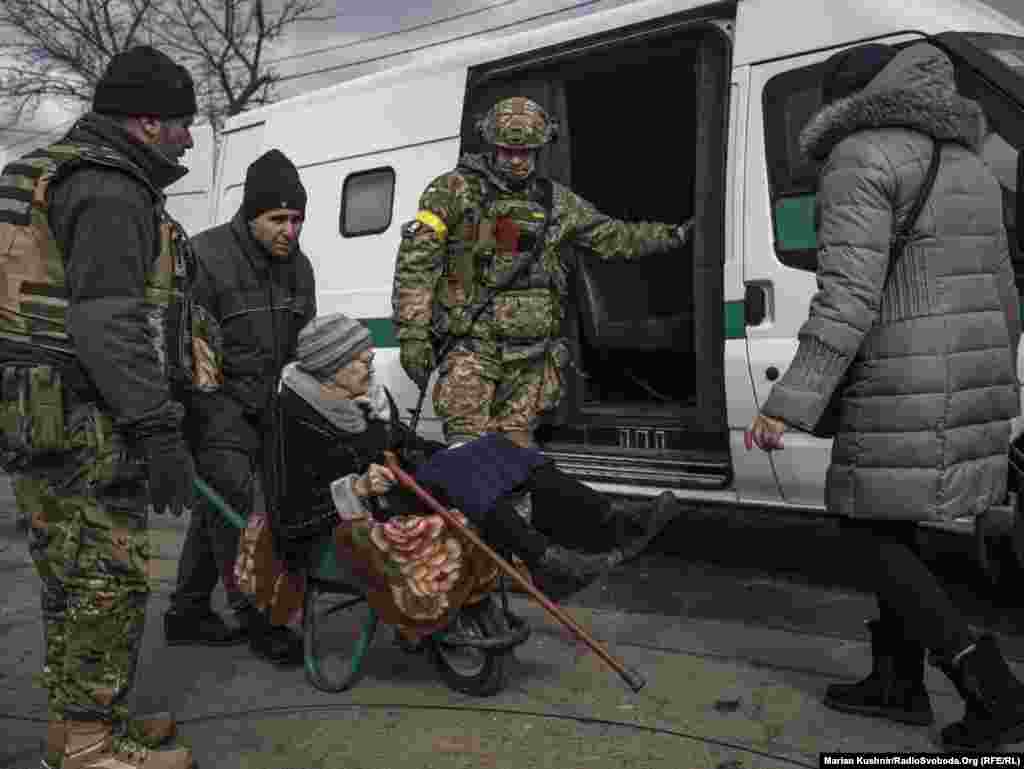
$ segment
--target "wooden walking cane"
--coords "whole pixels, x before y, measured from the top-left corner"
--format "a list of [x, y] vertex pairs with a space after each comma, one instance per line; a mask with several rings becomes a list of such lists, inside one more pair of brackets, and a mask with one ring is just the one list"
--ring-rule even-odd
[[395, 452], [385, 450], [384, 455], [389, 468], [401, 484], [414, 492], [430, 509], [463, 534], [486, 554], [527, 593], [542, 605], [544, 609], [563, 625], [567, 627], [624, 680], [629, 687], [635, 692], [639, 691], [646, 683], [640, 673], [627, 667], [613, 656], [566, 612], [541, 592], [516, 569], [479, 538], [473, 531], [461, 522], [399, 466]]

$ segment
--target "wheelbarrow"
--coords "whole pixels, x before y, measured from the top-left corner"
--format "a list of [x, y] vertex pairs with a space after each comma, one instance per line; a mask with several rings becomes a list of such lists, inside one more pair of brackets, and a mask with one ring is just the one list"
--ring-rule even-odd
[[[329, 535], [314, 543], [306, 576], [302, 624], [305, 675], [311, 684], [322, 691], [334, 693], [348, 690], [359, 680], [363, 662], [371, 647], [380, 622], [377, 612], [368, 602], [365, 587], [361, 586], [359, 577], [339, 559], [333, 537]], [[460, 606], [447, 627], [425, 637], [416, 645], [398, 640], [406, 651], [425, 652], [447, 686], [456, 691], [475, 696], [489, 696], [503, 690], [507, 679], [507, 664], [514, 647], [526, 641], [530, 634], [529, 626], [509, 610], [506, 577], [499, 573], [497, 590], [476, 603]], [[201, 479], [196, 479], [196, 488], [232, 525], [241, 530], [246, 529], [247, 521]]]

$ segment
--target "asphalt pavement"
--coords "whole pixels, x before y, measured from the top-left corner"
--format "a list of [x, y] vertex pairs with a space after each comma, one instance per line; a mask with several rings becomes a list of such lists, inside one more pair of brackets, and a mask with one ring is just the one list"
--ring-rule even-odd
[[[824, 688], [831, 682], [857, 679], [871, 667], [864, 622], [874, 609], [870, 598], [837, 578], [835, 529], [827, 522], [690, 511], [667, 532], [654, 552], [626, 565], [574, 597], [567, 607], [574, 617], [648, 683], [636, 694], [596, 656], [525, 597], [512, 597], [514, 610], [528, 620], [533, 634], [509, 662], [508, 685], [494, 697], [476, 698], [449, 690], [425, 654], [409, 654], [396, 646], [389, 628], [381, 628], [365, 660], [363, 678], [349, 692], [326, 694], [309, 685], [301, 670], [279, 670], [252, 656], [246, 648], [166, 647], [162, 635], [162, 616], [167, 607], [186, 521], [159, 516], [152, 520], [153, 592], [137, 685], [131, 700], [139, 713], [169, 710], [179, 719], [179, 742], [191, 746], [202, 769], [425, 769], [430, 768], [533, 769], [748, 769], [818, 765], [823, 751], [936, 753], [937, 728], [961, 716], [962, 706], [950, 683], [933, 668], [926, 673], [938, 724], [930, 728], [902, 726], [830, 711], [820, 704]], [[38, 586], [5, 482], [0, 487], [0, 569], [6, 589], [0, 613], [0, 766], [21, 769], [39, 766], [47, 713], [44, 693], [35, 680], [43, 658]], [[952, 578], [975, 623], [997, 631], [1019, 676], [1024, 674], [1024, 634], [1019, 631], [1022, 613], [1005, 589], [996, 602], [963, 570]], [[937, 558], [953, 564], [962, 545], [932, 543]], [[224, 607], [220, 590], [214, 605]]]

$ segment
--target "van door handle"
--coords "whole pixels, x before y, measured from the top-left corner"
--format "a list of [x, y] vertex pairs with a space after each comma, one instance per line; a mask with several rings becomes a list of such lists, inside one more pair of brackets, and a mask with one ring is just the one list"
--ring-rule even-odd
[[767, 312], [767, 290], [765, 285], [750, 283], [745, 286], [745, 297], [744, 301], [745, 317], [745, 324], [748, 326], [756, 326], [761, 324], [765, 319]]

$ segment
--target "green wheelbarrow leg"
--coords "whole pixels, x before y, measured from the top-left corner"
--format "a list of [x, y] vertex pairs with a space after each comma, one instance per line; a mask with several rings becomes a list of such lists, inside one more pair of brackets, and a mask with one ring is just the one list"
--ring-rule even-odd
[[247, 521], [235, 511], [230, 506], [222, 497], [200, 478], [196, 477], [194, 480], [194, 486], [200, 493], [204, 497], [218, 510], [226, 520], [240, 530], [244, 530], [247, 525]]
[[[359, 678], [361, 666], [375, 635], [378, 624], [378, 615], [372, 607], [367, 606], [359, 637], [346, 661], [337, 663], [342, 669], [339, 675], [327, 675], [321, 665], [321, 661], [316, 652], [318, 627], [318, 620], [315, 607], [317, 594], [320, 590], [319, 582], [311, 582], [307, 587], [303, 621], [304, 661], [307, 680], [319, 690], [331, 693], [337, 693], [351, 688]], [[365, 602], [365, 597], [358, 597], [337, 608], [342, 609]]]
[[[304, 633], [305, 668], [307, 676], [313, 685], [322, 690], [336, 692], [348, 688], [357, 678], [364, 658], [373, 640], [378, 622], [378, 616], [372, 607], [368, 607], [359, 638], [355, 645], [348, 672], [340, 683], [331, 681], [324, 676], [314, 652], [314, 638], [315, 620], [306, 615]], [[204, 498], [211, 503], [226, 520], [239, 530], [245, 530], [248, 521], [239, 514], [214, 490], [204, 481], [197, 477], [193, 480], [195, 487]], [[307, 584], [306, 612], [313, 611], [315, 601], [310, 600], [312, 591], [318, 590], [313, 584]]]

